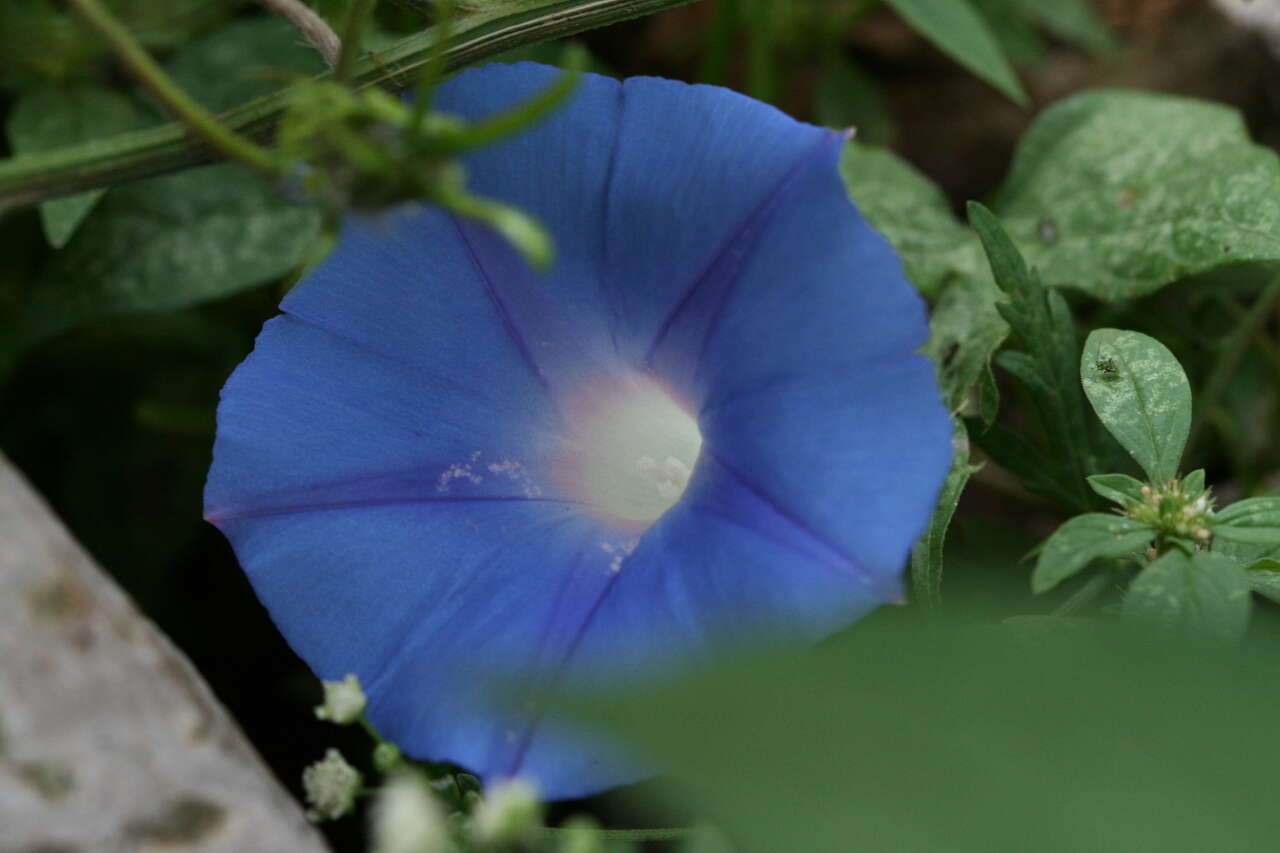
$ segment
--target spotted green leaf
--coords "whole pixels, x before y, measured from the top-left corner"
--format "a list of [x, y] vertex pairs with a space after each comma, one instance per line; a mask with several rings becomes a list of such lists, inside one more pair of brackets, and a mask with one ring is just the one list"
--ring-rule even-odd
[[1114, 514], [1091, 513], [1073, 517], [1056, 530], [1045, 542], [1032, 575], [1032, 590], [1037, 593], [1045, 592], [1083, 569], [1095, 559], [1107, 557], [1125, 557], [1144, 549], [1155, 535], [1151, 529], [1132, 520]]
[[1260, 497], [1239, 501], [1226, 507], [1211, 519], [1211, 527], [1215, 538], [1246, 545], [1267, 546], [1280, 546], [1280, 497]]
[[1178, 550], [1171, 550], [1145, 568], [1130, 585], [1124, 604], [1126, 614], [1159, 622], [1186, 633], [1226, 642], [1235, 642], [1243, 636], [1248, 624], [1251, 587], [1249, 575], [1238, 563], [1220, 554], [1198, 551], [1190, 555]]
[[1228, 107], [1199, 100], [1127, 91], [1094, 91], [1068, 98], [1044, 112], [1020, 142], [1008, 180], [998, 195], [998, 211], [1017, 244], [1049, 285], [1074, 287], [1104, 299], [1121, 299], [1148, 293], [1187, 275], [1245, 261], [1280, 261], [1280, 159], [1275, 152], [1251, 142], [1239, 113]]
[[1080, 364], [1080, 374], [1085, 393], [1102, 423], [1139, 464], [1152, 480], [1161, 481], [1175, 478], [1190, 426], [1192, 406], [1189, 382], [1178, 361], [1163, 344], [1141, 333], [1111, 329], [1098, 329], [1091, 333], [1086, 342]]

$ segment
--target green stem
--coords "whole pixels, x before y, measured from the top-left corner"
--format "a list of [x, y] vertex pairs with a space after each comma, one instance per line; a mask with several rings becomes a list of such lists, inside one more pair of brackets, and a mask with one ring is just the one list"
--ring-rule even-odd
[[1262, 292], [1232, 333], [1226, 347], [1217, 360], [1200, 394], [1187, 444], [1188, 451], [1193, 450], [1207, 422], [1207, 416], [1215, 410], [1232, 376], [1254, 339], [1265, 324], [1270, 310], [1280, 296], [1280, 275], [1262, 291]]
[[231, 131], [172, 80], [119, 21], [96, 0], [70, 0], [71, 5], [99, 35], [103, 37], [134, 76], [159, 100], [161, 104], [195, 135], [224, 156], [269, 174], [280, 174], [280, 165], [270, 153]]
[[[569, 36], [589, 29], [683, 5], [695, 0], [562, 0], [531, 10], [501, 16], [471, 15], [458, 20], [450, 37], [443, 40], [435, 28], [408, 38], [379, 55], [367, 55], [354, 62], [351, 80], [356, 87], [383, 86], [396, 91], [412, 84], [438, 44], [443, 44], [443, 67], [447, 73], [526, 44]], [[191, 139], [183, 126], [171, 124], [38, 154], [0, 161], [0, 213], [7, 209], [204, 164], [217, 159], [207, 146]], [[258, 143], [270, 142], [291, 94], [286, 89], [247, 103], [220, 116], [222, 126]]]
[[377, 0], [353, 0], [348, 8], [345, 19], [338, 57], [332, 72], [333, 79], [338, 82], [346, 82], [351, 72], [353, 63], [360, 53], [367, 22]]

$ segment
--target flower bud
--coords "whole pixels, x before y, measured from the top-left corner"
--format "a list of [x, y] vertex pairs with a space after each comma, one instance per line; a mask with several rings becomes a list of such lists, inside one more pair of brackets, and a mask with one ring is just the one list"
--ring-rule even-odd
[[349, 724], [359, 719], [367, 704], [367, 700], [357, 677], [353, 674], [349, 674], [341, 681], [323, 681], [324, 695], [324, 703], [314, 709], [317, 718], [342, 725]]
[[372, 838], [371, 853], [446, 853], [453, 849], [446, 815], [422, 777], [417, 772], [403, 772], [392, 777], [383, 788], [372, 808]]
[[373, 750], [372, 759], [375, 769], [382, 773], [388, 773], [397, 767], [402, 762], [402, 753], [395, 744], [388, 742], [381, 742]]
[[345, 760], [338, 750], [330, 748], [323, 759], [310, 765], [303, 771], [302, 780], [306, 800], [309, 806], [307, 816], [311, 821], [332, 820], [341, 817], [352, 810], [356, 794], [362, 782], [362, 775]]
[[493, 785], [475, 808], [472, 826], [476, 839], [483, 843], [499, 845], [514, 844], [526, 839], [541, 823], [542, 807], [535, 790], [531, 784], [519, 779], [512, 779]]

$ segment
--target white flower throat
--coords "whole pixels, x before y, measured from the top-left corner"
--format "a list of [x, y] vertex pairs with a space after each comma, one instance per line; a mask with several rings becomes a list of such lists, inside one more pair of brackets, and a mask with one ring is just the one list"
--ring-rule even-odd
[[655, 381], [642, 376], [613, 381], [594, 388], [574, 404], [571, 416], [575, 428], [566, 467], [570, 478], [569, 487], [578, 499], [594, 508], [608, 519], [629, 526], [647, 527], [673, 506], [684, 494], [702, 447], [702, 437], [695, 418]]

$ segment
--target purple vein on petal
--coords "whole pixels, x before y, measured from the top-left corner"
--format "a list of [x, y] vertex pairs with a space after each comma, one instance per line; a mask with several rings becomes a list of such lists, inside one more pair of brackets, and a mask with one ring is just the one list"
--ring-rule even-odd
[[[717, 325], [738, 278], [738, 273], [758, 243], [786, 191], [799, 177], [818, 164], [832, 145], [840, 143], [844, 138], [842, 134], [829, 132], [788, 170], [734, 230], [688, 287], [659, 327], [644, 359], [644, 366], [652, 368], [661, 348], [679, 331], [684, 340], [692, 338], [698, 341], [697, 347], [687, 352], [687, 357], [695, 363], [701, 360], [701, 356]], [[683, 330], [677, 328], [685, 317], [691, 318]]]
[[764, 509], [770, 513], [770, 524], [753, 524], [728, 506], [704, 505], [704, 510], [755, 531], [759, 534], [793, 550], [798, 554], [844, 571], [874, 592], [885, 596], [887, 600], [899, 594], [895, 583], [874, 576], [859, 560], [846, 553], [821, 533], [815, 530], [782, 506], [780, 502], [719, 456], [704, 447], [702, 453], [707, 462], [715, 464], [720, 468]]
[[550, 386], [542, 369], [535, 359], [524, 335], [512, 316], [508, 307], [481, 261], [463, 225], [454, 214], [450, 214], [449, 218], [452, 222], [474, 268], [484, 285], [487, 294], [499, 316], [505, 330], [535, 379], [545, 388], [550, 390]]

